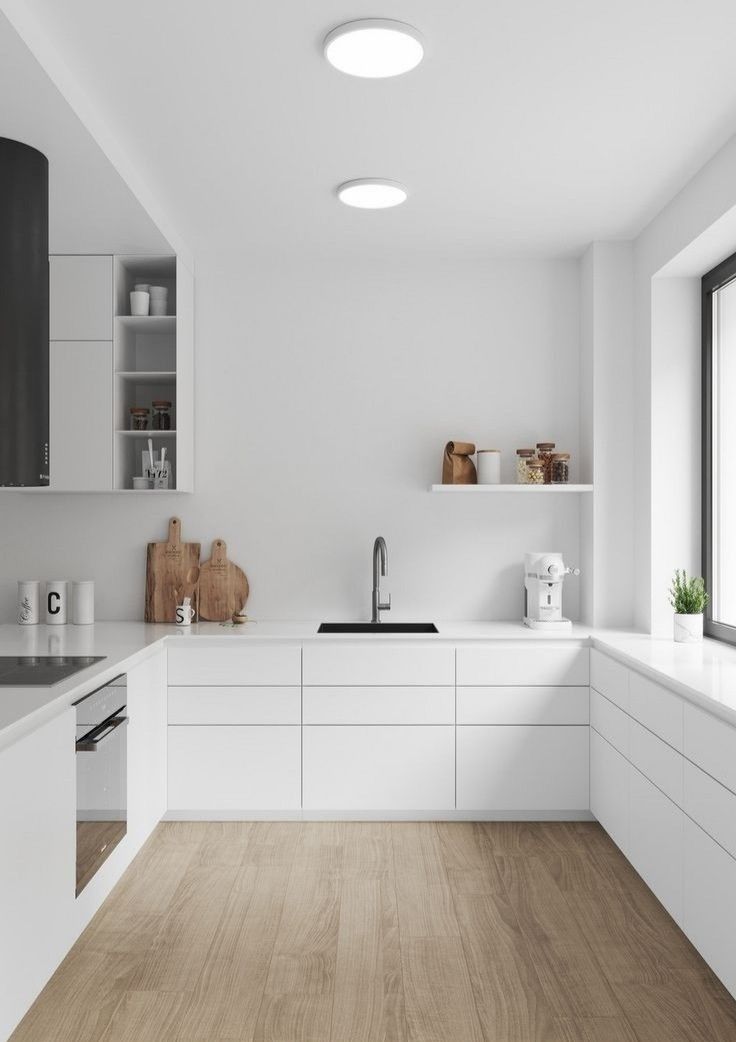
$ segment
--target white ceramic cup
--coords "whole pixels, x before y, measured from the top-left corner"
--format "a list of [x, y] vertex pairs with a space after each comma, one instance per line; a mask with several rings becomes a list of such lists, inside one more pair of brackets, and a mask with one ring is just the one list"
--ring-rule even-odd
[[194, 618], [195, 612], [192, 606], [190, 605], [181, 604], [176, 606], [175, 612], [176, 626], [189, 626]]
[[19, 625], [38, 625], [40, 616], [40, 582], [36, 580], [22, 580], [18, 582], [17, 607], [17, 621]]
[[147, 490], [152, 489], [153, 483], [150, 478], [141, 476], [133, 476], [133, 490]]
[[148, 292], [138, 291], [133, 290], [130, 294], [130, 307], [132, 316], [147, 316], [149, 312], [150, 297]]
[[67, 623], [68, 598], [68, 582], [63, 580], [46, 581], [45, 594], [45, 613], [47, 625], [63, 625]]
[[478, 484], [500, 484], [500, 465], [501, 455], [500, 450], [494, 449], [479, 449], [477, 452], [477, 480]]
[[72, 582], [72, 622], [76, 625], [90, 625], [94, 623], [94, 581], [90, 580]]

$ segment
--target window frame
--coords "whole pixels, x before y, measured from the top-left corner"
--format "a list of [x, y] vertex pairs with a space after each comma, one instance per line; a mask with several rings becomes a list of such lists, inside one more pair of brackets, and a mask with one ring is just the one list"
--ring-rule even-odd
[[[736, 279], [736, 253], [731, 255], [702, 277], [701, 283], [702, 333], [702, 456], [702, 496], [701, 509], [702, 571], [707, 591], [713, 591], [713, 548], [712, 544], [713, 504], [713, 387], [713, 294]], [[712, 601], [708, 602], [704, 614], [704, 631], [707, 636], [732, 644], [736, 644], [736, 626], [716, 621], [712, 616]]]

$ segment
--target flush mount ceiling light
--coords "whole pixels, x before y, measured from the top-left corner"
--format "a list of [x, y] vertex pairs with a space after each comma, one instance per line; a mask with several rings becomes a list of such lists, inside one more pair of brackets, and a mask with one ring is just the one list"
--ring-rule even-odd
[[407, 189], [399, 183], [391, 180], [371, 178], [351, 180], [340, 185], [337, 190], [338, 197], [345, 205], [365, 209], [380, 209], [394, 207], [404, 202], [408, 194]]
[[354, 21], [338, 26], [327, 35], [324, 42], [324, 55], [335, 68], [349, 75], [367, 78], [385, 78], [399, 75], [414, 69], [423, 58], [424, 48], [421, 34], [411, 26], [394, 20], [373, 18]]

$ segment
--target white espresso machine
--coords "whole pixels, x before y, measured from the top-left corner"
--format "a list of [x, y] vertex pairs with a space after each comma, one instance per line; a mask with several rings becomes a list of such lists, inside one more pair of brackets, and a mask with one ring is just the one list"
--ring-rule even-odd
[[561, 553], [532, 552], [525, 554], [524, 564], [525, 570], [525, 608], [524, 623], [533, 629], [555, 632], [563, 632], [571, 629], [572, 623], [562, 615], [562, 591], [565, 575], [580, 575], [580, 569], [566, 567]]

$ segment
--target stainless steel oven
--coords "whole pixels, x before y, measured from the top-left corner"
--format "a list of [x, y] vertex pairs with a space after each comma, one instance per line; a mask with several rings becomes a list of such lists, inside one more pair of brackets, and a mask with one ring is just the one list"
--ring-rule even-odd
[[127, 832], [127, 677], [122, 675], [76, 702], [77, 823], [76, 844], [76, 891], [77, 897]]

